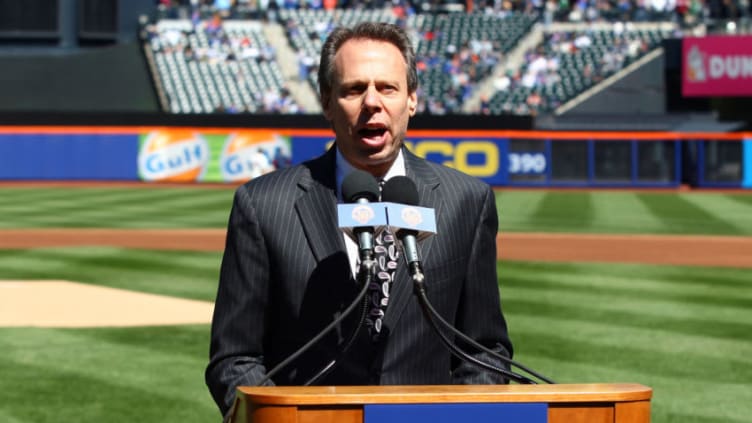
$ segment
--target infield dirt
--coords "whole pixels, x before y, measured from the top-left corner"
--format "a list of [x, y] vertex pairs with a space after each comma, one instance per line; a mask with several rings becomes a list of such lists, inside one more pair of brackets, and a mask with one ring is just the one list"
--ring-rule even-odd
[[[752, 267], [752, 237], [660, 235], [573, 234], [569, 233], [501, 233], [497, 238], [497, 253], [500, 260], [550, 261], [565, 262], [611, 262], [664, 264], [698, 266], [724, 266], [748, 268]], [[225, 239], [225, 229], [161, 229], [157, 230], [139, 229], [12, 229], [0, 231], [0, 248], [27, 248], [106, 245], [130, 248], [182, 250], [198, 251], [223, 251]]]

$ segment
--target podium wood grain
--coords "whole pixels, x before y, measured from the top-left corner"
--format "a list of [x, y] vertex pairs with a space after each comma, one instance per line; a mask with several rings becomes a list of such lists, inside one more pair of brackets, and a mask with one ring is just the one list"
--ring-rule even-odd
[[363, 423], [363, 406], [371, 404], [512, 403], [548, 403], [548, 423], [648, 423], [650, 419], [650, 401], [653, 389], [639, 384], [556, 384], [552, 385], [458, 385], [424, 386], [341, 386], [307, 387], [240, 387], [234, 415], [231, 421], [237, 423]]

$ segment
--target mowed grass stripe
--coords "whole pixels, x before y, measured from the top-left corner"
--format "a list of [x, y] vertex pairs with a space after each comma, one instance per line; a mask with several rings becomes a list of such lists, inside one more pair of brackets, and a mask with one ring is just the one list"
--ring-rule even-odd
[[214, 252], [205, 253], [201, 252], [138, 250], [105, 247], [81, 248], [22, 250], [0, 250], [0, 279], [19, 279], [24, 280], [47, 279], [63, 279], [123, 289], [208, 301], [214, 301], [222, 253]]
[[[533, 275], [536, 280], [551, 281], [593, 287], [603, 287], [602, 279], [608, 281], [609, 285], [632, 287], [638, 287], [642, 290], [661, 291], [672, 291], [707, 292], [711, 294], [715, 291], [725, 292], [730, 289], [732, 293], [742, 292], [749, 297], [752, 293], [748, 293], [750, 284], [749, 269], [741, 269], [720, 267], [676, 266], [620, 263], [563, 263], [528, 261], [505, 261], [497, 264], [498, 274], [503, 278], [520, 275], [524, 277]], [[661, 282], [656, 284], [655, 279]], [[564, 279], [568, 275], [573, 276]]]
[[[528, 321], [514, 321], [517, 328], [511, 334], [515, 347], [515, 359], [529, 366], [560, 383], [615, 383], [628, 382], [639, 383], [652, 387], [654, 394], [651, 403], [652, 422], [708, 422], [707, 416], [723, 416], [723, 422], [747, 422], [752, 406], [747, 380], [741, 379], [749, 373], [738, 374], [738, 364], [706, 357], [701, 354], [690, 354], [654, 351], [651, 344], [638, 339], [623, 338], [623, 345], [613, 346], [594, 343], [579, 332], [571, 329], [558, 333], [535, 330], [547, 325], [540, 325], [540, 320]], [[713, 348], [713, 345], [697, 345], [697, 351]], [[612, 334], [615, 339], [620, 335], [619, 327], [615, 327]], [[750, 367], [748, 361], [741, 366]]]
[[748, 306], [742, 305], [732, 305], [726, 306], [717, 301], [710, 303], [703, 303], [699, 301], [689, 303], [679, 295], [673, 296], [658, 296], [650, 293], [628, 292], [621, 290], [613, 290], [606, 287], [598, 289], [575, 289], [548, 284], [534, 284], [531, 277], [527, 279], [528, 284], [515, 286], [504, 279], [502, 287], [503, 300], [511, 301], [515, 298], [528, 298], [533, 297], [552, 304], [578, 304], [584, 307], [591, 307], [596, 309], [627, 313], [641, 313], [652, 316], [658, 321], [664, 317], [685, 319], [690, 318], [705, 319], [717, 322], [730, 322], [734, 323], [748, 316], [752, 322], [752, 315]]
[[[751, 214], [744, 211], [752, 196], [742, 194], [726, 195], [715, 193], [650, 192], [578, 191], [503, 191], [497, 191], [497, 206], [499, 210], [500, 230], [522, 232], [583, 232], [626, 233], [747, 235], [752, 233], [752, 226], [749, 222]], [[718, 201], [718, 198], [728, 198], [732, 201]]]
[[735, 225], [729, 223], [718, 216], [699, 207], [693, 202], [688, 201], [685, 196], [675, 195], [664, 195], [656, 193], [640, 193], [636, 194], [652, 214], [664, 222], [663, 228], [655, 233], [696, 234], [721, 234], [738, 235], [739, 233]]
[[[727, 235], [752, 234], [751, 213], [745, 212], [752, 196], [693, 193], [644, 193], [601, 191], [554, 191], [535, 190], [531, 191], [497, 191], [500, 231], [559, 232], [650, 233], [712, 234]], [[110, 187], [0, 188], [0, 228], [64, 227], [141, 228], [163, 228], [196, 227], [225, 228], [232, 201], [234, 186], [229, 186], [225, 189], [203, 188], [199, 185], [180, 187], [161, 187], [145, 184], [135, 187]], [[731, 200], [719, 201], [719, 197]]]
[[[0, 344], [5, 352], [0, 361], [0, 369], [4, 376], [0, 381], [0, 389], [11, 397], [1, 405], [5, 413], [15, 410], [25, 412], [27, 417], [32, 409], [40, 421], [107, 421], [111, 422], [140, 421], [209, 421], [217, 418], [218, 414], [203, 383], [203, 369], [206, 364], [206, 355], [195, 350], [188, 354], [184, 353], [186, 341], [200, 345], [208, 335], [208, 324], [198, 327], [171, 327], [167, 330], [154, 331], [148, 328], [77, 330], [31, 329], [0, 329]], [[137, 331], [153, 332], [147, 341], [141, 334], [128, 342], [128, 335]], [[119, 333], [117, 342], [110, 342], [107, 333]], [[38, 398], [45, 398], [45, 407], [39, 407]]]
[[[553, 290], [562, 289], [573, 293], [580, 292], [586, 294], [594, 292], [607, 292], [612, 295], [624, 298], [638, 296], [654, 301], [658, 300], [677, 301], [688, 304], [711, 305], [716, 305], [724, 307], [735, 307], [752, 310], [752, 290], [749, 283], [733, 287], [716, 287], [704, 285], [691, 285], [683, 287], [680, 281], [665, 281], [658, 276], [645, 272], [639, 272], [628, 276], [571, 272], [567, 274], [550, 274], [536, 275], [511, 269], [506, 271], [503, 279], [507, 286], [522, 288], [543, 289]], [[740, 269], [736, 275], [740, 278], [749, 277], [748, 270]], [[688, 273], [687, 278], [693, 277]]]
[[658, 323], [662, 329], [687, 335], [700, 335], [705, 337], [732, 340], [743, 338], [752, 332], [752, 323], [743, 321], [736, 322], [716, 321], [693, 317], [679, 317], [662, 315], [658, 316], [646, 313], [624, 311], [592, 307], [579, 304], [570, 304], [562, 302], [554, 304], [548, 301], [543, 301], [515, 298], [514, 300], [506, 301], [504, 307], [504, 311], [517, 315], [535, 315], [543, 313], [553, 319], [560, 320], [566, 319], [574, 321], [599, 321], [616, 322], [620, 325], [640, 329], [654, 329]]
[[4, 227], [58, 226], [69, 227], [137, 227], [160, 226], [177, 227], [191, 223], [203, 226], [218, 227], [224, 225], [232, 199], [232, 190], [185, 188], [121, 188], [115, 187], [111, 189], [91, 188], [70, 188], [65, 190], [70, 194], [62, 198], [56, 192], [48, 198], [40, 197], [23, 200], [17, 196], [12, 207], [0, 207], [0, 215], [5, 223], [0, 223]]
[[[603, 265], [577, 265], [578, 274], [557, 272], [558, 266], [552, 270], [542, 267], [525, 274], [524, 270], [514, 268], [520, 263], [506, 262], [500, 265], [500, 285], [503, 306], [510, 319], [510, 327], [525, 331], [514, 324], [514, 319], [521, 317], [549, 319], [543, 327], [547, 329], [564, 324], [580, 330], [584, 327], [601, 328], [606, 331], [612, 330], [627, 339], [638, 336], [624, 333], [645, 330], [666, 332], [664, 339], [670, 340], [677, 353], [683, 350], [691, 351], [703, 343], [715, 343], [711, 353], [722, 359], [750, 360], [752, 356], [752, 339], [746, 336], [736, 339], [731, 338], [731, 334], [743, 332], [752, 320], [752, 307], [726, 306], [720, 303], [705, 304], [700, 301], [689, 303], [681, 297], [681, 287], [677, 286], [677, 295], [658, 298], [648, 290], [644, 289], [624, 293], [624, 288], [611, 289], [608, 280], [619, 280], [621, 272], [630, 266], [614, 266], [605, 271], [613, 276], [605, 277], [602, 286], [578, 285], [580, 279], [589, 277], [593, 280], [604, 273]], [[694, 333], [682, 330], [690, 327], [693, 322], [704, 328]], [[671, 332], [671, 323], [680, 329], [677, 334]], [[662, 285], [663, 281], [654, 278], [653, 284]], [[642, 277], [641, 281], [651, 283], [650, 279]], [[529, 330], [541, 330], [532, 325]], [[512, 270], [503, 273], [504, 267]], [[690, 275], [694, 268], [687, 268]], [[557, 327], [553, 332], [564, 329]], [[669, 322], [664, 328], [663, 321]], [[571, 311], [571, 315], [564, 312]]]
[[[498, 266], [498, 272], [506, 286], [529, 288], [563, 289], [585, 293], [607, 290], [612, 294], [622, 296], [639, 295], [643, 298], [676, 300], [689, 303], [745, 307], [749, 306], [752, 301], [752, 283], [749, 269], [691, 267], [652, 265], [575, 263], [515, 262], [510, 261]], [[722, 283], [716, 283], [710, 276], [723, 279]]]
[[752, 195], [748, 194], [725, 194], [727, 195], [725, 196], [733, 201], [749, 207], [752, 207]]
[[660, 231], [663, 225], [662, 221], [652, 214], [634, 194], [629, 192], [607, 192], [591, 196], [592, 219], [589, 231], [594, 232], [619, 233], [651, 233]]
[[715, 217], [715, 220], [725, 222], [734, 227], [739, 235], [748, 235], [752, 234], [752, 203], [746, 203], [735, 201], [730, 195], [710, 194], [698, 194], [694, 195], [683, 195], [681, 198], [698, 208]]
[[537, 210], [545, 195], [545, 191], [498, 191], [496, 194], [496, 200], [497, 210], [499, 217], [499, 227], [501, 231], [532, 231], [541, 230], [535, 227], [535, 221], [532, 217], [535, 210]]
[[[535, 334], [556, 346], [553, 357], [560, 360], [584, 363], [589, 362], [606, 366], [640, 369], [647, 364], [642, 361], [649, 357], [651, 363], [667, 375], [678, 377], [692, 377], [697, 371], [693, 368], [704, 365], [715, 367], [716, 382], [733, 383], [749, 381], [752, 376], [752, 369], [750, 355], [752, 348], [749, 341], [741, 339], [732, 340], [696, 335], [692, 335], [661, 329], [658, 323], [654, 329], [635, 328], [612, 321], [588, 321], [564, 319], [555, 320], [550, 316], [543, 313], [526, 315], [514, 314], [509, 316], [510, 325], [516, 331]], [[677, 357], [681, 357], [681, 362], [677, 362]]]
[[548, 192], [538, 204], [532, 215], [538, 226], [538, 231], [548, 231], [557, 232], [561, 231], [572, 232], [580, 232], [589, 230], [593, 222], [593, 212], [590, 192], [576, 192], [564, 194], [553, 192]]

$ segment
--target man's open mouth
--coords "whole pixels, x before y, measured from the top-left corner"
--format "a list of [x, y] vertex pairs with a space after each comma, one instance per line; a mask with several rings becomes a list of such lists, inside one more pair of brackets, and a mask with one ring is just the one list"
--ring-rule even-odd
[[386, 128], [364, 128], [359, 130], [358, 133], [362, 138], [369, 138], [367, 139], [376, 138], [380, 138], [386, 133]]

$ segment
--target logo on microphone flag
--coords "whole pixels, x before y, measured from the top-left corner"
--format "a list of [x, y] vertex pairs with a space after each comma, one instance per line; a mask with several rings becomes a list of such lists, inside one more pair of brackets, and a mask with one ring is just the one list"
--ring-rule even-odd
[[418, 210], [413, 207], [408, 207], [401, 210], [401, 215], [402, 221], [406, 222], [412, 226], [416, 226], [422, 223], [423, 219], [422, 215], [419, 210]]
[[383, 226], [387, 224], [386, 209], [383, 203], [372, 203], [366, 204], [349, 203], [345, 204], [338, 204], [338, 226], [341, 228], [350, 228], [366, 226]]
[[401, 229], [413, 230], [418, 232], [418, 240], [421, 240], [431, 235], [436, 233], [436, 221], [434, 209], [397, 203], [386, 202], [385, 205], [387, 212], [387, 219], [389, 224], [392, 228]]
[[367, 224], [369, 220], [373, 219], [375, 217], [375, 213], [371, 207], [363, 205], [356, 207], [352, 210], [352, 218], [357, 222], [363, 225]]

